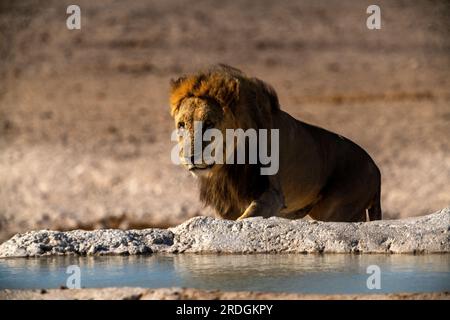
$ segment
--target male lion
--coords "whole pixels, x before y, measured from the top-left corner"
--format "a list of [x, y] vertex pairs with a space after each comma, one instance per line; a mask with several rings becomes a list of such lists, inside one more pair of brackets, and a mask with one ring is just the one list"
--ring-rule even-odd
[[[206, 128], [216, 128], [225, 134], [225, 129], [279, 129], [279, 169], [277, 175], [260, 175], [261, 164], [222, 164], [214, 163], [209, 166], [205, 163], [185, 165], [200, 181], [200, 198], [207, 205], [213, 206], [220, 217], [233, 220], [256, 216], [268, 217], [277, 216], [293, 219], [309, 216], [315, 220], [356, 222], [367, 220], [366, 209], [370, 220], [376, 220], [382, 217], [380, 202], [380, 172], [373, 160], [363, 149], [351, 141], [339, 135], [295, 119], [280, 109], [277, 96], [273, 88], [259, 79], [248, 77], [239, 70], [225, 65], [218, 65], [204, 71], [182, 77], [171, 83], [171, 113], [177, 128], [182, 128], [194, 136], [194, 121], [202, 121]], [[182, 146], [183, 142], [181, 137], [179, 141], [181, 158], [187, 154]]]

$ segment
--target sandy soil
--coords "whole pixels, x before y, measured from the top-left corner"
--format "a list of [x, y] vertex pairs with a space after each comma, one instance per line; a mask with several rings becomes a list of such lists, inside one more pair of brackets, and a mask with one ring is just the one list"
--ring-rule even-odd
[[70, 31], [65, 25], [67, 1], [21, 1], [5, 0], [0, 2], [0, 240], [25, 230], [45, 228], [60, 229], [114, 227], [125, 228], [174, 225], [192, 216], [212, 213], [198, 202], [195, 183], [187, 173], [170, 162], [172, 123], [168, 113], [168, 91], [169, 79], [212, 63], [223, 62], [235, 66], [272, 84], [278, 92], [282, 107], [296, 117], [335, 131], [350, 138], [368, 150], [382, 170], [382, 202], [386, 219], [419, 215], [436, 211], [450, 205], [450, 4], [446, 1], [417, 1], [407, 4], [403, 1], [378, 1], [382, 11], [382, 30], [372, 31], [366, 28], [366, 9], [371, 1], [258, 1], [242, 0], [226, 2], [200, 0], [140, 1], [77, 1], [82, 11], [82, 29]]
[[446, 292], [424, 293], [370, 294], [334, 294], [330, 295], [322, 294], [306, 294], [284, 293], [256, 292], [249, 291], [233, 292], [202, 290], [187, 288], [161, 288], [155, 289], [133, 288], [113, 288], [91, 289], [69, 289], [18, 290], [0, 290], [0, 300], [72, 300], [76, 299], [81, 300], [90, 300], [94, 299], [109, 300], [240, 300], [244, 299], [251, 300], [357, 300], [450, 300], [450, 293]]

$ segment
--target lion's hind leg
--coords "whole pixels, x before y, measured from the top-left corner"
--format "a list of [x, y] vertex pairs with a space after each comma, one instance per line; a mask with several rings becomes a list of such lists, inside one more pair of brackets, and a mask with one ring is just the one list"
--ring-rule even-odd
[[368, 214], [370, 222], [371, 221], [378, 220], [382, 220], [382, 213], [380, 195], [380, 191], [378, 191], [375, 196], [371, 205], [368, 209]]

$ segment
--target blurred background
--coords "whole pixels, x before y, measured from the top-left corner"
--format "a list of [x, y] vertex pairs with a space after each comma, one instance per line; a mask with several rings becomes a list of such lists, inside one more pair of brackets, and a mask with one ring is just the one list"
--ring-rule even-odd
[[[177, 224], [192, 216], [213, 214], [199, 203], [195, 182], [186, 171], [172, 164], [170, 160], [172, 122], [169, 115], [168, 95], [170, 79], [214, 63], [227, 63], [268, 82], [277, 90], [282, 108], [295, 117], [334, 131], [348, 137], [365, 148], [379, 165], [382, 173], [382, 204], [386, 219], [428, 214], [450, 205], [450, 1], [375, 1], [381, 8], [382, 30], [370, 30], [366, 28], [367, 8], [373, 1], [261, 0], [212, 1], [206, 0], [124, 1], [0, 0], [0, 240], [31, 229], [118, 228], [168, 227]], [[81, 7], [81, 30], [68, 30], [66, 9], [72, 3]]]

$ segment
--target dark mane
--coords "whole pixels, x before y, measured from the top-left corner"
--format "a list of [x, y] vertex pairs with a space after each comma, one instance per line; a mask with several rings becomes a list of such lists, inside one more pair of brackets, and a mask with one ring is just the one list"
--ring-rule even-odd
[[269, 181], [268, 176], [260, 175], [260, 165], [255, 164], [251, 165], [237, 164], [232, 165], [223, 165], [220, 171], [210, 178], [200, 178], [200, 200], [206, 205], [212, 206], [221, 217], [234, 220], [238, 218], [248, 206], [252, 200], [258, 198], [269, 186]]

